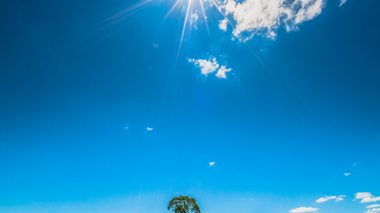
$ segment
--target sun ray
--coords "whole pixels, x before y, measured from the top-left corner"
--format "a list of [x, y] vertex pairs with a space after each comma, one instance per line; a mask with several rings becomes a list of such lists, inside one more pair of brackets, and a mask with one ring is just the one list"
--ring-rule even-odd
[[230, 26], [234, 29], [235, 29], [234, 25], [230, 22], [226, 15], [224, 14], [218, 5], [215, 1], [216, 0], [211, 0], [214, 5], [215, 5], [218, 10], [228, 22]]
[[200, 2], [201, 7], [203, 14], [205, 22], [206, 27], [209, 35], [210, 37], [210, 33], [208, 25], [207, 18], [205, 13], [204, 6], [202, 0], [199, 0]]
[[181, 0], [177, 0], [176, 2], [170, 10], [165, 16], [163, 20], [164, 22], [167, 18], [175, 8]]
[[118, 18], [123, 15], [132, 11], [139, 8], [139, 7], [143, 6], [148, 3], [154, 1], [152, 0], [147, 0], [143, 1], [139, 3], [132, 5], [129, 7], [121, 11], [109, 18], [104, 21], [107, 22]]
[[189, 18], [189, 13], [191, 5], [192, 0], [189, 0], [186, 14], [185, 20], [182, 31], [180, 42], [177, 56], [177, 62], [180, 54], [180, 53], [182, 45], [183, 39], [187, 24], [188, 16]]

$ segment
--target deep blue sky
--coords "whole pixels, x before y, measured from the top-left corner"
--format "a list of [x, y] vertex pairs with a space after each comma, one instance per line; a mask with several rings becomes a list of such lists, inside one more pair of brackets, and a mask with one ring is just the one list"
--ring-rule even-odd
[[[250, 212], [258, 204], [263, 212], [285, 211], [302, 206], [320, 208], [320, 212], [365, 212], [365, 204], [352, 201], [356, 192], [369, 192], [380, 197], [380, 81], [379, 0], [350, 0], [339, 8], [339, 0], [328, 0], [321, 14], [299, 26], [299, 30], [287, 32], [281, 26], [274, 39], [256, 35], [245, 43], [232, 40], [231, 28], [224, 33], [217, 26], [223, 17], [215, 7], [206, 6], [210, 34], [200, 16], [197, 30], [189, 24], [186, 30], [178, 61], [177, 56], [187, 3], [181, 3], [163, 23], [165, 16], [175, 1], [153, 1], [123, 19], [115, 14], [139, 2], [138, 0], [108, 1], [95, 0], [37, 1], [1, 0], [0, 6], [0, 209], [4, 212], [17, 212], [17, 208], [39, 202], [36, 212], [50, 205], [84, 202], [118, 197], [132, 199], [144, 195], [147, 202], [152, 202], [151, 195], [161, 202], [164, 209], [156, 208], [154, 212], [165, 212], [166, 200], [178, 194], [196, 196], [205, 212], [215, 212], [216, 207], [230, 202], [231, 208], [246, 197], [261, 201], [239, 211]], [[202, 75], [199, 68], [188, 62], [189, 58], [208, 60], [213, 57], [232, 70], [225, 79]], [[348, 195], [344, 202], [317, 205], [315, 200], [326, 195]], [[73, 213], [81, 208], [76, 204], [68, 207]], [[255, 52], [262, 63], [257, 60], [246, 44]], [[211, 197], [219, 198], [215, 201], [205, 202]], [[108, 205], [122, 205], [120, 200]], [[59, 212], [58, 207], [48, 212]], [[343, 173], [352, 173], [347, 178]], [[217, 162], [210, 167], [209, 162]], [[132, 202], [127, 208], [137, 204]], [[118, 212], [105, 208], [108, 212]]]

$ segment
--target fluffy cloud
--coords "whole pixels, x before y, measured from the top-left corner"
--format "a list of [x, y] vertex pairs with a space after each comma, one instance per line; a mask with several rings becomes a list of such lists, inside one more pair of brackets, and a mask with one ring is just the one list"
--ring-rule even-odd
[[211, 166], [215, 165], [215, 162], [210, 162], [209, 165]]
[[361, 199], [360, 203], [364, 203], [373, 202], [380, 201], [380, 197], [376, 197], [370, 193], [368, 192], [361, 192], [354, 194], [356, 195], [355, 199]]
[[315, 212], [319, 210], [320, 209], [309, 207], [302, 207], [294, 209], [293, 209], [288, 212], [293, 213], [298, 213], [311, 212]]
[[[324, 0], [295, 0], [291, 1], [287, 0], [246, 0], [241, 3], [239, 3], [234, 0], [226, 0], [224, 5], [222, 7], [225, 11], [225, 15], [231, 14], [236, 22], [236, 27], [233, 32], [236, 37], [240, 37], [242, 32], [247, 32], [252, 36], [256, 34], [263, 34], [269, 37], [275, 37], [277, 30], [282, 23], [286, 27], [287, 31], [296, 30], [300, 24], [306, 21], [311, 20], [320, 14], [324, 5]], [[225, 29], [220, 27], [223, 31]]]
[[223, 19], [225, 20], [221, 20], [219, 23], [219, 28], [224, 31], [227, 31], [227, 27], [228, 19]]
[[375, 205], [370, 205], [365, 208], [375, 208], [380, 207], [380, 204], [373, 204]]
[[347, 197], [344, 195], [339, 195], [341, 196], [336, 197], [338, 196], [327, 196], [320, 198], [317, 200], [316, 201], [317, 203], [321, 203], [325, 202], [329, 200], [334, 200], [335, 198], [335, 202], [338, 202], [344, 200], [344, 197]]
[[340, 7], [344, 4], [345, 4], [347, 0], [341, 0], [341, 2], [339, 6]]
[[348, 176], [352, 174], [350, 173], [344, 173], [344, 176]]
[[216, 60], [216, 58], [212, 58], [211, 60], [207, 60], [199, 59], [198, 60], [194, 59], [189, 59], [187, 60], [191, 63], [193, 63], [198, 67], [200, 67], [201, 71], [201, 73], [207, 76], [210, 73], [217, 71], [217, 72], [216, 76], [219, 78], [226, 78], [226, 72], [228, 72], [232, 70], [233, 69], [227, 69], [226, 66], [220, 66]]
[[147, 127], [147, 131], [152, 131], [153, 129], [154, 128]]
[[375, 208], [373, 209], [371, 209], [364, 212], [366, 213], [375, 213], [380, 212], [380, 208]]

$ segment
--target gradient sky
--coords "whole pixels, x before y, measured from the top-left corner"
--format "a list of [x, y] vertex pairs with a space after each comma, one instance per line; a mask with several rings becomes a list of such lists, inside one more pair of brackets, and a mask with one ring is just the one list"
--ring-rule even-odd
[[[1, 0], [0, 5], [1, 31], [0, 47], [0, 213], [58, 212], [167, 213], [166, 205], [173, 196], [188, 195], [197, 199], [203, 213], [305, 212], [338, 213], [377, 212], [380, 207], [365, 207], [380, 203], [380, 53], [378, 0], [300, 0], [298, 5], [264, 11], [257, 10], [254, 14], [265, 15], [287, 10], [306, 15], [298, 24], [296, 18], [260, 19], [248, 13], [259, 0], [246, 0], [234, 5], [232, 0], [214, 2], [220, 7], [219, 11], [212, 1], [202, 1], [207, 19], [203, 15], [200, 1], [195, 1], [181, 0], [174, 8], [175, 0], [113, 0], [77, 0], [51, 1]], [[283, 0], [267, 0], [273, 3]], [[310, 2], [303, 6], [301, 2]]]

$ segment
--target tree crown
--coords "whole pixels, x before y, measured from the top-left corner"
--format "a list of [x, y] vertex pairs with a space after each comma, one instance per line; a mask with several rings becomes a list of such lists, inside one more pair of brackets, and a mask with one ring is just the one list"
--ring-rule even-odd
[[200, 209], [196, 202], [196, 199], [194, 198], [190, 198], [187, 196], [178, 196], [180, 197], [176, 197], [171, 200], [168, 205], [168, 210], [171, 210], [176, 213], [201, 213]]

